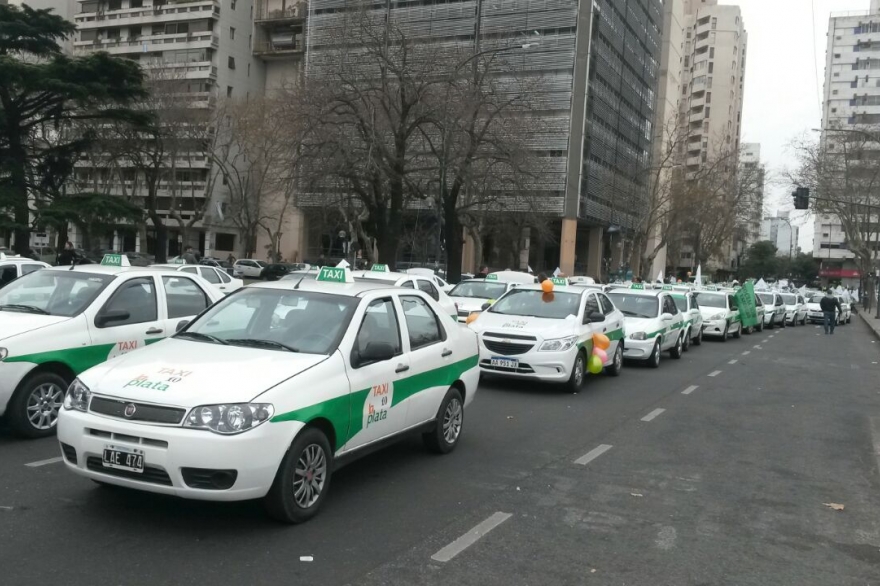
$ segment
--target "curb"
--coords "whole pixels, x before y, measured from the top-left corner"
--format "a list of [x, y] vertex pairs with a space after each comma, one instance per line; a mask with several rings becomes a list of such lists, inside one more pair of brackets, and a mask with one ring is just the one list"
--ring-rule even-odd
[[880, 339], [880, 320], [873, 318], [873, 316], [866, 316], [863, 311], [859, 311], [858, 315], [862, 320], [869, 328], [873, 333], [876, 338]]

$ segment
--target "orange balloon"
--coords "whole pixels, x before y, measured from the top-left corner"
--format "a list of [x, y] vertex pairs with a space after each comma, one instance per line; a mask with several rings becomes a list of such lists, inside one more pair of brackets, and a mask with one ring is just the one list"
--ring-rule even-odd
[[478, 312], [471, 312], [466, 319], [466, 324], [469, 324], [473, 322], [479, 317], [480, 313]]
[[541, 283], [541, 287], [544, 292], [546, 293], [550, 293], [553, 291], [554, 287], [553, 282], [548, 279]]
[[603, 350], [607, 350], [610, 345], [610, 339], [606, 335], [599, 333], [593, 334], [593, 340], [594, 346]]

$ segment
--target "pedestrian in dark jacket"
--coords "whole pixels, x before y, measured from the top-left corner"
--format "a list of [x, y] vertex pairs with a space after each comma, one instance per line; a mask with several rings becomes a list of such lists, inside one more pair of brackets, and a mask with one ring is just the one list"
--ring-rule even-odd
[[68, 266], [73, 265], [77, 261], [78, 257], [71, 242], [67, 241], [64, 248], [59, 254], [57, 260], [57, 266]]
[[186, 264], [198, 264], [196, 257], [193, 252], [193, 248], [191, 246], [187, 246], [183, 255], [182, 256]]
[[826, 335], [833, 335], [838, 315], [842, 312], [840, 301], [834, 295], [830, 288], [820, 302], [820, 307], [824, 315], [824, 329]]

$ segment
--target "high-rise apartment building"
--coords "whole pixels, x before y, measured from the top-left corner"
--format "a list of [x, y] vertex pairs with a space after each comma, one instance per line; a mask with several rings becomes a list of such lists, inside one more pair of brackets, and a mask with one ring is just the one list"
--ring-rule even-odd
[[776, 255], [782, 257], [794, 257], [798, 251], [799, 227], [792, 224], [790, 211], [786, 210], [782, 210], [777, 212], [776, 216], [764, 218], [760, 226], [760, 240], [769, 241], [773, 243], [777, 250]]
[[760, 159], [761, 147], [760, 143], [742, 143], [739, 163], [745, 192], [740, 207], [742, 212], [737, 219], [737, 224], [735, 228], [735, 240], [734, 245], [738, 253], [744, 253], [750, 245], [758, 241], [760, 236], [763, 213], [765, 180], [766, 170]]
[[[185, 108], [211, 109], [223, 98], [246, 99], [264, 90], [263, 62], [254, 58], [251, 47], [253, 39], [254, 0], [78, 0], [79, 8], [73, 18], [78, 28], [73, 53], [79, 55], [95, 51], [103, 51], [135, 61], [141, 65], [149, 76], [173, 84], [175, 94], [179, 93]], [[193, 145], [193, 151], [177, 153], [173, 169], [163, 178], [159, 195], [160, 213], [169, 229], [169, 254], [177, 254], [183, 246], [192, 245], [209, 254], [222, 255], [247, 249], [248, 244], [239, 242], [239, 235], [224, 221], [222, 211], [224, 196], [222, 185], [217, 185], [212, 193], [205, 193], [211, 162], [210, 156]], [[135, 168], [110, 177], [104, 169], [95, 169], [82, 163], [77, 171], [78, 178], [97, 181], [108, 193], [124, 193], [126, 186], [138, 188]], [[191, 219], [195, 209], [207, 209], [203, 219], [194, 225], [187, 242], [180, 242], [169, 208], [172, 185], [176, 189], [187, 189], [187, 204], [178, 210], [183, 218]], [[140, 241], [142, 234], [136, 229], [117, 231], [109, 245], [116, 249], [151, 252], [154, 245], [149, 224], [146, 233], [147, 242]]]

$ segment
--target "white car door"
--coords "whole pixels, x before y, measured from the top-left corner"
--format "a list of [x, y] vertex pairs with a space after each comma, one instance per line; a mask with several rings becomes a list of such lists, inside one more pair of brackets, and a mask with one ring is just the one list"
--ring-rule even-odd
[[165, 337], [175, 334], [180, 323], [190, 321], [202, 311], [212, 304], [211, 296], [193, 279], [179, 271], [176, 275], [162, 275], [161, 302], [165, 315], [162, 328]]
[[664, 329], [662, 336], [661, 349], [666, 350], [673, 348], [680, 334], [681, 317], [672, 299], [667, 295], [661, 295], [659, 299], [660, 309], [661, 316], [665, 314], [671, 315], [672, 319], [661, 319], [662, 325]]
[[[352, 347], [342, 351], [348, 365], [348, 376], [351, 385], [350, 424], [351, 440], [344, 446], [344, 451], [355, 449], [402, 431], [406, 427], [408, 402], [401, 402], [401, 395], [405, 390], [400, 383], [410, 375], [409, 357], [404, 350], [401, 329], [401, 308], [392, 296], [384, 296], [368, 302], [362, 313], [356, 314], [352, 324], [358, 328]], [[363, 358], [371, 344], [387, 344], [391, 346], [394, 354], [390, 360], [370, 361]]]
[[206, 266], [199, 266], [199, 272], [202, 278], [225, 294], [229, 292], [227, 284], [223, 282], [215, 268]]
[[610, 343], [610, 347], [606, 352], [610, 361], [617, 350], [618, 345], [622, 342], [624, 335], [624, 315], [618, 310], [617, 310], [609, 298], [603, 293], [598, 292], [593, 294], [598, 300], [606, 319], [603, 325], [602, 333], [609, 337]]
[[116, 286], [103, 303], [93, 305], [85, 311], [95, 353], [101, 354], [104, 360], [130, 352], [169, 335], [164, 328], [165, 308], [160, 306], [155, 276], [146, 276], [128, 277], [120, 276], [114, 284]]

